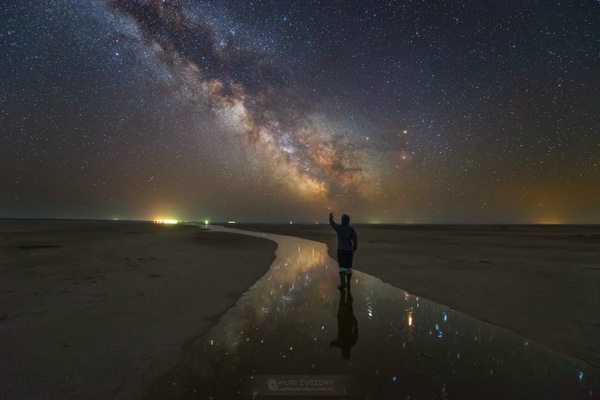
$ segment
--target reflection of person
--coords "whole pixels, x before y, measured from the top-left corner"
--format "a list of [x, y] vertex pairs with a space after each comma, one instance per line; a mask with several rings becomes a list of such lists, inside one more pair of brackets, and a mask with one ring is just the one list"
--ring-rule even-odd
[[353, 312], [353, 300], [350, 291], [340, 290], [340, 301], [337, 315], [338, 329], [338, 335], [336, 340], [330, 342], [330, 346], [337, 347], [342, 349], [342, 357], [346, 359], [350, 359], [350, 348], [357, 342], [358, 336], [358, 324]]
[[334, 219], [333, 213], [330, 213], [329, 218], [329, 222], [331, 226], [337, 233], [338, 240], [337, 257], [339, 268], [340, 285], [338, 287], [340, 290], [350, 286], [352, 272], [353, 254], [357, 249], [357, 235], [353, 227], [349, 226], [350, 218], [348, 215], [344, 214], [341, 219], [342, 224], [340, 225], [334, 222], [333, 217]]

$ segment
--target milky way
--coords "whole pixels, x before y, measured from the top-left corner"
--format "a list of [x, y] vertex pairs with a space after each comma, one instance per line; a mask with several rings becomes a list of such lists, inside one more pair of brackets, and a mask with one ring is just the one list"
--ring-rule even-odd
[[290, 73], [258, 49], [241, 45], [231, 31], [222, 33], [198, 16], [190, 15], [180, 3], [157, 1], [112, 1], [110, 6], [131, 18], [131, 22], [140, 27], [144, 44], [175, 76], [182, 88], [177, 89], [187, 94], [185, 100], [197, 102], [213, 110], [226, 130], [241, 137], [242, 145], [266, 167], [275, 172], [275, 178], [284, 181], [290, 190], [307, 199], [322, 201], [330, 199], [332, 193], [341, 193], [347, 196], [356, 193], [365, 197], [374, 196], [373, 180], [364, 169], [365, 164], [351, 143], [334, 130], [321, 127], [312, 122], [312, 115], [306, 106], [296, 107], [308, 102], [302, 98], [303, 93], [287, 86], [285, 80]]
[[0, 122], [4, 176], [0, 188], [0, 216], [32, 217], [137, 218], [165, 217], [279, 221], [319, 221], [331, 210], [349, 213], [364, 222], [600, 222], [600, 138], [599, 91], [600, 5], [593, 1], [472, 2], [416, 1], [278, 1], [110, 0], [53, 0], [45, 2], [9, 1], [2, 4]]

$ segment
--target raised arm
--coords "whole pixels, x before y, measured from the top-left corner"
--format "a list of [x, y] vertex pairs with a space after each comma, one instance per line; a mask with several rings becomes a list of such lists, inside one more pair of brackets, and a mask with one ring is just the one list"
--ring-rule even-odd
[[329, 223], [332, 228], [337, 231], [339, 226], [334, 221], [334, 217], [333, 213], [330, 213], [329, 216]]

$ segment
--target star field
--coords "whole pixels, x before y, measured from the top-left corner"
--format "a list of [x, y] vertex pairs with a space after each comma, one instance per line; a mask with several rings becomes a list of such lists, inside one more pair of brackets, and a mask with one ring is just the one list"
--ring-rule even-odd
[[600, 223], [600, 91], [600, 3], [593, 1], [466, 2], [433, 1], [299, 1], [53, 0], [49, 1], [7, 1], [0, 5], [0, 154], [3, 172], [0, 182], [0, 217], [33, 217], [151, 219], [158, 216], [197, 220], [284, 221], [318, 222], [332, 210], [349, 213], [359, 222], [489, 223]]

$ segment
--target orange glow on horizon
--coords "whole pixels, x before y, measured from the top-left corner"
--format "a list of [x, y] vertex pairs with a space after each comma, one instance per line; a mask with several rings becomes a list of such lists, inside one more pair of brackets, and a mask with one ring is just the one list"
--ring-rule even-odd
[[157, 224], [176, 224], [179, 222], [175, 219], [166, 219], [158, 218], [153, 220], [153, 222]]
[[562, 220], [556, 217], [541, 217], [543, 218], [538, 218], [535, 222], [535, 224], [546, 225], [559, 225], [564, 223]]

